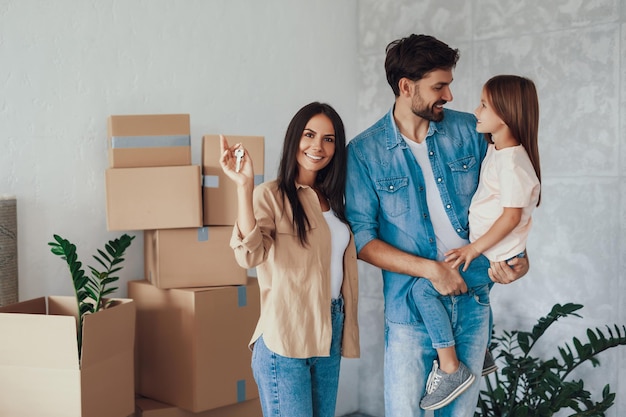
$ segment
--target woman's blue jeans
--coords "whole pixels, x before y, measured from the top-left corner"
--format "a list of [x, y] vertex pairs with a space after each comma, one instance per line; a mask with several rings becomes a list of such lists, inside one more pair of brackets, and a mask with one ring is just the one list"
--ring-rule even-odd
[[332, 338], [330, 356], [326, 357], [313, 357], [304, 359], [284, 357], [269, 350], [265, 344], [262, 336], [255, 342], [252, 357], [252, 368], [254, 377], [258, 387], [261, 404], [264, 417], [334, 417], [335, 411], [339, 378], [341, 354], [341, 343], [344, 319], [343, 306], [343, 299], [332, 299]]

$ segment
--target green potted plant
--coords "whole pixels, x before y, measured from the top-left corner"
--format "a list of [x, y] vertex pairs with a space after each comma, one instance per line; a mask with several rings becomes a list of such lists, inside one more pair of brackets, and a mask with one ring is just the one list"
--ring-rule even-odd
[[105, 251], [98, 249], [99, 256], [93, 255], [94, 259], [105, 269], [101, 271], [88, 265], [92, 275], [87, 275], [82, 268], [82, 264], [78, 259], [76, 245], [56, 234], [53, 235], [54, 241], [48, 243], [52, 253], [61, 257], [68, 265], [73, 283], [78, 309], [78, 349], [80, 358], [82, 350], [82, 333], [84, 316], [106, 308], [111, 301], [105, 298], [119, 288], [109, 286], [120, 278], [114, 275], [122, 269], [121, 264], [124, 260], [123, 255], [135, 237], [125, 234], [120, 237], [109, 241], [105, 246]]
[[532, 349], [549, 328], [561, 318], [570, 316], [582, 317], [575, 312], [584, 307], [579, 304], [568, 303], [564, 305], [556, 304], [547, 316], [540, 318], [531, 331], [504, 331], [502, 335], [493, 337], [495, 349], [499, 352], [497, 356], [504, 364], [500, 371], [484, 377], [486, 389], [481, 390], [475, 416], [492, 417], [535, 417], [552, 416], [560, 410], [567, 409], [574, 413], [569, 416], [605, 416], [605, 411], [613, 405], [615, 397], [608, 384], [603, 388], [601, 400], [596, 402], [591, 397], [591, 393], [585, 389], [583, 379], [573, 379], [571, 372], [587, 361], [595, 367], [599, 365], [597, 355], [606, 350], [621, 345], [626, 345], [626, 326], [606, 326], [606, 333], [599, 329], [587, 329], [586, 333], [588, 341], [584, 343], [576, 337], [572, 337], [572, 343], [558, 346], [558, 355], [546, 360], [531, 355]]

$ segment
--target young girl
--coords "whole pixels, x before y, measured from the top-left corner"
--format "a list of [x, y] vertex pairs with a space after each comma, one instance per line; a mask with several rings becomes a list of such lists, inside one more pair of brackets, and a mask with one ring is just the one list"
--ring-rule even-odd
[[[538, 97], [534, 83], [529, 79], [512, 75], [499, 75], [490, 79], [483, 87], [480, 104], [475, 111], [477, 119], [476, 131], [484, 134], [489, 146], [481, 167], [480, 181], [471, 203], [469, 213], [469, 244], [449, 251], [444, 255], [452, 268], [463, 266], [462, 271], [466, 271], [473, 260], [483, 254], [492, 262], [506, 261], [525, 255], [526, 241], [532, 224], [531, 214], [540, 201], [540, 166], [537, 140], [539, 115]], [[437, 351], [439, 362], [434, 365], [426, 392], [421, 404], [423, 408], [432, 409], [443, 407], [463, 392], [475, 378], [471, 375], [464, 380], [451, 378], [449, 374], [437, 368], [448, 369], [463, 368], [457, 357], [448, 316], [445, 314], [440, 318], [423, 317]], [[424, 299], [416, 301], [421, 313], [428, 305], [434, 306], [429, 310], [436, 311], [443, 309], [435, 304], [441, 304], [435, 299], [428, 300]]]
[[245, 268], [256, 267], [261, 294], [261, 310], [256, 329], [250, 342], [253, 372], [259, 391], [264, 416], [334, 417], [341, 357], [359, 357], [359, 338], [357, 318], [358, 289], [356, 251], [352, 235], [344, 217], [344, 195], [346, 159], [344, 126], [340, 118], [332, 106], [315, 102], [305, 106], [296, 113], [287, 128], [277, 179], [254, 187], [254, 172], [250, 155], [238, 144], [230, 146], [222, 136], [221, 168], [238, 186], [238, 216], [231, 241], [238, 263]]

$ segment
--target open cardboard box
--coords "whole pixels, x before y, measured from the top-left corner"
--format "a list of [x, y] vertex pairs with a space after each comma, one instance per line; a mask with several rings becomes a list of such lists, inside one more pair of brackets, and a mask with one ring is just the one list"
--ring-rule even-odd
[[81, 362], [78, 357], [76, 302], [75, 297], [49, 296], [0, 307], [0, 334], [2, 338], [0, 345], [0, 415], [14, 417], [126, 417], [134, 412], [134, 345], [136, 312], [134, 301], [129, 299], [113, 299], [113, 305], [106, 309], [84, 317]]

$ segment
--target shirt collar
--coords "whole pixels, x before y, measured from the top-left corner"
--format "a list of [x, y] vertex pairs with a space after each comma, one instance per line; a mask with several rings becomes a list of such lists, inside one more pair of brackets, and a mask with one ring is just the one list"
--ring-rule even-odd
[[296, 189], [298, 190], [302, 188], [303, 189], [307, 189], [305, 188], [312, 189], [312, 187], [311, 186], [299, 183], [296, 180]]
[[[393, 134], [387, 136], [387, 149], [391, 149], [396, 146], [400, 146], [401, 148], [405, 148], [408, 146], [402, 136], [395, 122], [393, 115], [395, 104], [393, 105], [387, 116], [391, 127]], [[425, 138], [427, 138], [437, 133], [443, 134], [445, 130], [442, 122], [436, 122], [430, 121], [428, 131]], [[444, 113], [445, 115], [445, 108]]]

